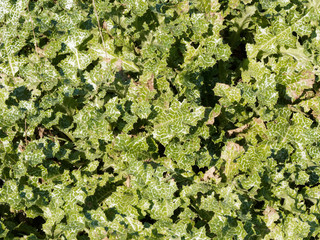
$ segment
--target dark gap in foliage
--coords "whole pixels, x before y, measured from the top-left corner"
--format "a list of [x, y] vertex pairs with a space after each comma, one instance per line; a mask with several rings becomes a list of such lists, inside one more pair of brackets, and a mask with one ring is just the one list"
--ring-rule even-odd
[[199, 216], [195, 219], [199, 218], [199, 221], [195, 220], [196, 226], [198, 228], [202, 227], [203, 226], [208, 222], [210, 221], [213, 216], [213, 212], [211, 211], [207, 211], [198, 207], [201, 205], [201, 197], [205, 194], [203, 194], [200, 192], [198, 192], [196, 197], [191, 196], [190, 198], [191, 202], [189, 206], [190, 210], [191, 210]]
[[[255, 235], [255, 233], [253, 229], [254, 229], [254, 224], [250, 221], [246, 221], [244, 224], [244, 228], [247, 234], [247, 238], [244, 239], [248, 240], [252, 238], [248, 237], [251, 236]], [[252, 239], [257, 239], [253, 237]]]
[[[219, 77], [224, 83], [229, 82], [231, 77], [237, 80], [241, 77], [241, 68], [243, 68], [243, 63], [247, 61], [246, 44], [250, 43], [254, 43], [252, 31], [248, 29], [243, 29], [243, 26], [236, 25], [237, 30], [229, 29], [236, 26], [233, 24], [229, 23], [228, 27], [222, 30], [220, 33], [225, 43], [229, 45], [231, 49], [231, 57], [221, 66], [219, 62], [224, 62], [220, 60], [218, 61], [219, 71]], [[227, 22], [232, 20], [231, 16], [227, 16], [225, 19]], [[231, 75], [226, 75], [227, 71], [233, 74]]]
[[107, 91], [110, 92], [115, 93], [118, 97], [123, 98], [125, 97], [129, 88], [131, 81], [131, 76], [126, 72], [122, 70], [119, 71], [115, 73], [115, 78], [111, 85], [114, 89], [111, 90], [111, 89]]
[[261, 136], [257, 134], [255, 137], [255, 138], [259, 144], [261, 142], [264, 140]]
[[155, 160], [158, 156], [158, 147], [157, 143], [153, 140], [152, 136], [148, 136], [146, 139], [146, 141], [148, 145], [148, 151], [149, 153], [153, 153], [154, 156], [153, 157]]
[[[313, 109], [308, 110], [310, 111], [305, 112], [306, 116], [307, 117], [312, 120], [311, 129], [316, 128], [319, 126], [318, 119], [319, 116], [318, 115], [315, 110], [314, 112]], [[304, 112], [302, 108], [301, 110], [303, 112]]]
[[258, 200], [253, 203], [253, 208], [256, 209], [263, 210], [265, 203], [265, 201], [258, 201]]
[[91, 19], [87, 19], [89, 20], [83, 21], [79, 24], [79, 28], [83, 30], [89, 30], [93, 28], [94, 26], [94, 24], [93, 24]]
[[80, 69], [77, 69], [77, 77], [81, 80], [82, 86], [84, 88], [80, 89], [76, 88], [75, 91], [77, 90], [78, 91], [83, 91], [85, 92], [89, 87], [91, 91], [92, 89], [93, 91], [93, 86], [89, 84], [86, 84], [86, 80], [85, 78], [84, 71]]
[[3, 138], [7, 137], [8, 136], [5, 131], [6, 131], [6, 128], [1, 128], [0, 131], [0, 139]]
[[15, 222], [19, 224], [14, 228], [12, 232], [15, 236], [20, 236], [22, 237], [31, 233], [32, 233], [37, 237], [41, 239], [45, 238], [45, 234], [43, 230], [42, 231], [42, 226], [45, 222], [45, 220], [41, 217], [40, 216], [33, 219], [31, 218], [26, 217], [26, 215], [23, 211], [19, 211], [16, 215], [14, 219]]
[[127, 74], [129, 73], [123, 70], [120, 70], [115, 73], [115, 78], [113, 84], [114, 85], [117, 87], [127, 87], [129, 86], [131, 82], [131, 78], [129, 74]]
[[162, 176], [163, 174], [163, 178], [166, 178], [168, 174], [168, 172], [164, 171], [166, 172], [163, 172]]
[[220, 9], [219, 10], [223, 12], [225, 12], [229, 7], [229, 2], [231, 1], [227, 0], [219, 0], [220, 5]]
[[[136, 46], [138, 52], [142, 47], [142, 43], [146, 42], [149, 35], [151, 31], [155, 31], [159, 24], [157, 17], [150, 9], [148, 9], [143, 16], [138, 16], [135, 21], [128, 26], [129, 29], [132, 29], [136, 30], [129, 35], [134, 36], [133, 41], [135, 48]], [[146, 27], [143, 25], [146, 23], [146, 19], [148, 19], [148, 26]]]
[[239, 220], [235, 217], [227, 216], [227, 221], [229, 226], [235, 228], [238, 226], [238, 222], [236, 221]]
[[206, 236], [210, 238], [211, 239], [213, 239], [217, 237], [217, 235], [216, 234], [211, 232], [210, 226], [207, 224], [205, 226], [206, 232]]
[[[150, 120], [155, 119], [158, 114], [159, 113], [155, 110], [155, 106], [153, 105], [151, 105], [151, 109], [150, 107], [151, 111], [150, 115], [149, 113], [148, 120]], [[156, 94], [156, 98], [161, 94]]]
[[147, 213], [144, 218], [140, 219], [140, 220], [143, 224], [148, 223], [152, 225], [157, 222], [155, 221], [157, 220], [152, 219], [149, 213]]
[[282, 105], [291, 104], [291, 99], [286, 93], [286, 86], [283, 85], [279, 83], [276, 83], [276, 91], [278, 92], [279, 96], [278, 101], [277, 99], [277, 104]]
[[83, 41], [78, 48], [79, 51], [86, 51], [88, 50], [88, 46], [87, 45], [90, 40], [93, 39], [93, 34], [90, 35], [90, 36], [83, 40]]
[[133, 103], [131, 100], [129, 100], [125, 102], [123, 106], [124, 106], [124, 109], [123, 110], [128, 113], [131, 114], [133, 114], [131, 110], [131, 107]]
[[[62, 68], [56, 65], [52, 64], [59, 73], [60, 76], [64, 77], [65, 75], [65, 74]], [[70, 80], [68, 79], [69, 80], [65, 79], [64, 82], [65, 84], [66, 82], [66, 81]]]
[[198, 42], [191, 42], [191, 46], [195, 48], [196, 49], [199, 47], [200, 43]]
[[238, 195], [239, 199], [242, 203], [241, 204], [241, 213], [244, 215], [250, 214], [250, 210], [252, 206], [252, 201], [249, 197], [242, 195]]
[[21, 16], [20, 15], [19, 22], [20, 26], [24, 26], [23, 25], [25, 22], [25, 18]]
[[[10, 98], [14, 98], [16, 100], [15, 102], [20, 101], [26, 101], [30, 100], [31, 96], [31, 91], [24, 86], [20, 86], [20, 87], [15, 88], [10, 94], [8, 99], [6, 103], [8, 105], [10, 105], [10, 101], [14, 101], [15, 100], [10, 100]], [[12, 104], [14, 105], [16, 104]]]
[[17, 53], [17, 54], [19, 57], [22, 56], [26, 57], [31, 54], [31, 53], [35, 51], [35, 47], [34, 43], [33, 43], [30, 41], [34, 39], [32, 38], [30, 38], [26, 40], [27, 45], [23, 46]]
[[298, 185], [294, 182], [290, 181], [288, 185], [291, 189], [295, 189], [299, 191], [298, 192], [302, 190], [300, 189], [302, 189], [306, 186], [302, 185]]
[[288, 172], [284, 172], [284, 177], [286, 180], [287, 178], [290, 186], [289, 178], [290, 180], [291, 175], [292, 174]]
[[286, 199], [282, 198], [280, 200], [280, 205], [283, 205], [285, 200]]
[[231, 78], [231, 74], [234, 72], [235, 68], [230, 73], [229, 66], [230, 68], [230, 63], [232, 63], [232, 60], [227, 61], [227, 62], [220, 60], [218, 60], [217, 63], [217, 70], [218, 76], [217, 74], [218, 81], [216, 81], [221, 83], [228, 84], [232, 84]]
[[10, 0], [10, 3], [13, 5], [17, 4], [17, 1], [19, 0]]
[[[40, 177], [42, 176], [41, 171], [41, 169], [39, 167], [35, 166], [36, 167], [28, 166], [27, 167], [27, 171], [31, 176], [36, 177]], [[22, 189], [23, 189], [22, 185], [21, 188]], [[26, 180], [26, 178], [24, 179]], [[24, 181], [26, 182], [28, 181]]]
[[174, 95], [178, 95], [179, 92], [178, 91], [176, 87], [176, 85], [175, 87], [173, 83], [170, 79], [168, 82], [169, 82], [170, 88], [172, 91]]
[[130, 83], [134, 81], [137, 82], [139, 82], [139, 76], [142, 75], [138, 72], [126, 71], [127, 76], [129, 79]]
[[42, 225], [46, 222], [43, 217], [39, 216], [35, 218], [34, 217], [32, 225], [38, 229], [36, 230], [40, 233], [42, 234], [40, 235], [45, 235], [44, 231], [42, 229]]
[[100, 60], [98, 57], [97, 59], [92, 61], [86, 68], [84, 71], [85, 72], [89, 72], [94, 69], [94, 67], [98, 65]]
[[104, 168], [104, 163], [102, 159], [99, 159], [99, 164], [97, 168], [97, 170], [96, 170], [98, 175], [103, 175], [106, 170], [102, 168]]
[[38, 182], [39, 184], [43, 184], [44, 183], [44, 179], [42, 178], [38, 178]]
[[118, 213], [115, 207], [111, 207], [106, 210], [104, 212], [108, 221], [112, 222], [115, 218]]
[[207, 222], [200, 217], [196, 217], [194, 220], [195, 224], [195, 227], [199, 229], [200, 228], [207, 225]]
[[[263, 8], [263, 7], [260, 2], [257, 6], [257, 10], [258, 10], [260, 14], [261, 12], [261, 15], [267, 11], [267, 9]], [[270, 16], [269, 13], [268, 16]]]
[[[259, 238], [257, 239], [264, 239], [265, 235], [268, 235], [266, 234], [270, 233], [270, 229], [268, 228], [266, 224], [261, 218], [261, 215], [263, 214], [257, 214], [253, 208], [251, 212], [252, 216], [252, 221], [250, 222], [254, 222], [253, 228], [256, 233], [258, 233]], [[259, 219], [258, 217], [259, 215]]]
[[[310, 37], [305, 35], [306, 36], [299, 37], [297, 38], [299, 43], [303, 46], [307, 41], [308, 43], [309, 44], [311, 40], [310, 41]], [[310, 49], [309, 52], [311, 51]]]
[[278, 163], [284, 163], [286, 159], [290, 158], [289, 157], [289, 154], [287, 149], [286, 148], [282, 148], [276, 152], [275, 151], [274, 149], [271, 149], [271, 157], [275, 159]]
[[181, 65], [183, 64], [184, 60], [183, 54], [186, 50], [186, 48], [185, 46], [181, 44], [180, 40], [176, 40], [174, 44], [172, 45], [170, 49], [169, 56], [167, 59], [168, 68], [169, 67], [170, 67], [179, 71], [181, 70]]
[[[185, 177], [181, 174], [185, 173], [185, 170], [179, 169], [180, 168], [175, 168], [173, 171], [172, 177], [175, 181], [179, 190], [182, 190], [182, 187], [187, 185], [192, 184], [193, 180], [193, 177]], [[175, 196], [179, 196], [179, 192], [177, 190], [175, 193]]]
[[248, 148], [248, 146], [246, 144], [246, 139], [242, 138], [244, 139], [240, 139], [240, 140], [236, 142], [241, 146], [243, 146], [246, 151]]
[[107, 151], [106, 150], [106, 147], [107, 143], [103, 140], [100, 139], [98, 140], [99, 144], [99, 150], [103, 152]]
[[69, 115], [73, 113], [75, 109], [80, 110], [85, 106], [85, 103], [86, 95], [88, 92], [83, 89], [75, 89], [73, 95], [74, 96], [69, 98], [65, 96], [63, 104], [65, 105], [69, 104], [69, 110], [70, 108], [72, 112], [70, 113], [66, 113]]
[[275, 7], [275, 9], [277, 12], [281, 11], [281, 8], [283, 8], [279, 5]]
[[309, 175], [309, 184], [307, 184], [311, 186], [309, 187], [313, 186], [311, 187], [319, 186], [320, 184], [319, 180], [320, 180], [319, 176], [316, 172], [312, 171], [313, 170], [311, 167], [310, 171], [311, 169], [310, 173], [308, 173]]
[[[233, 51], [231, 55], [231, 59], [237, 59], [236, 63], [240, 62], [240, 64], [243, 60], [247, 59], [246, 44], [244, 43], [240, 43], [238, 47], [235, 49]], [[236, 68], [240, 67], [239, 66], [239, 64], [235, 64], [234, 69], [240, 70]]]
[[127, 124], [128, 123], [121, 118], [120, 117], [117, 121], [117, 122], [113, 130], [114, 130], [114, 134], [117, 135], [117, 134], [121, 134], [123, 129]]
[[200, 172], [201, 172], [205, 173], [208, 169], [208, 167], [203, 167], [201, 168], [196, 165], [194, 165], [193, 164], [192, 169], [196, 175]]
[[77, 236], [77, 240], [90, 240], [88, 233], [85, 232], [85, 231], [82, 231], [78, 232]]
[[113, 167], [109, 167], [104, 171], [110, 174], [114, 174], [115, 172], [114, 173], [114, 168]]
[[182, 95], [178, 97], [178, 101], [183, 102], [186, 98], [186, 96], [184, 95]]
[[69, 136], [62, 132], [58, 127], [54, 126], [53, 127], [54, 131], [54, 135], [55, 135], [63, 139], [65, 139], [70, 143], [72, 144], [73, 140], [69, 138]]
[[10, 205], [6, 203], [0, 203], [0, 218], [7, 218], [11, 216], [12, 214], [12, 212], [10, 210]]
[[[256, 56], [257, 62], [261, 62], [262, 56], [263, 58], [264, 51], [260, 49], [257, 54]], [[266, 64], [267, 58], [266, 60], [265, 58], [263, 63]]]
[[[314, 125], [318, 126], [317, 120], [316, 117], [318, 117], [315, 112], [311, 109], [308, 111], [304, 113], [308, 116], [306, 117], [311, 118], [309, 119], [313, 120], [313, 122], [311, 126], [316, 126]], [[303, 110], [302, 108], [302, 112], [304, 112]]]
[[73, 118], [74, 117], [70, 116], [64, 114], [59, 120], [59, 128], [62, 129], [67, 129], [71, 127], [73, 123]]
[[147, 132], [145, 128], [145, 127], [148, 123], [148, 120], [144, 119], [140, 119], [140, 117], [135, 124], [134, 122], [133, 128], [129, 133], [129, 134], [134, 136], [138, 135], [142, 133], [146, 133]]
[[120, 40], [115, 39], [114, 46], [114, 51], [116, 55], [121, 55], [123, 50], [122, 42], [120, 42]]
[[[70, 115], [72, 110], [74, 109], [78, 109], [79, 110], [83, 108], [81, 107], [79, 107], [79, 101], [81, 104], [81, 100], [85, 100], [84, 99], [80, 89], [80, 92], [79, 89], [75, 89], [71, 96], [64, 96], [62, 104], [57, 104], [56, 106], [57, 110], [58, 110], [66, 114]], [[84, 103], [82, 101], [82, 107]]]
[[61, 221], [61, 223], [67, 224], [67, 219], [65, 215], [64, 217]]
[[70, 54], [66, 53], [68, 54], [57, 54], [56, 57], [51, 60], [52, 65], [55, 67], [62, 61], [67, 58]]
[[34, 9], [36, 5], [37, 0], [30, 0], [28, 4], [28, 8], [31, 13]]
[[172, 214], [171, 218], [174, 223], [178, 221], [179, 219], [180, 212], [181, 214], [184, 210], [185, 209], [181, 207], [177, 207], [179, 208], [175, 209], [173, 215]]
[[54, 7], [56, 3], [55, 1], [56, 0], [47, 2], [46, 6], [49, 8], [50, 8]]
[[292, 35], [295, 37], [299, 36], [297, 34], [297, 32], [293, 31], [292, 31]]
[[110, 196], [116, 189], [117, 185], [124, 184], [122, 183], [126, 180], [122, 180], [115, 183], [108, 183], [107, 185], [100, 187], [102, 186], [98, 186], [96, 189], [94, 194], [86, 197], [84, 205], [83, 205], [86, 210], [91, 210], [99, 208], [101, 202]]
[[206, 140], [207, 142], [207, 148], [212, 158], [211, 162], [213, 166], [218, 160], [218, 159], [213, 156], [219, 156], [221, 155], [222, 147], [225, 145], [222, 142], [218, 143], [216, 143], [212, 142], [220, 137], [220, 132], [213, 135], [211, 135], [211, 139]]
[[[176, 198], [179, 198], [180, 197], [180, 193], [182, 189], [181, 188], [179, 189], [178, 190], [174, 192], [173, 196]], [[175, 180], [173, 177], [171, 178], [174, 180]], [[177, 183], [177, 185], [178, 185], [178, 184]]]
[[[138, 216], [137, 218], [139, 221], [142, 217], [143, 219], [145, 214], [144, 211], [145, 210], [140, 209], [139, 206], [133, 205], [131, 206], [138, 212]], [[141, 195], [138, 194], [140, 199]]]
[[4, 184], [4, 182], [1, 178], [0, 181], [0, 187], [1, 189]]
[[50, 39], [46, 37], [41, 37], [43, 38], [40, 38], [38, 46], [39, 48], [43, 48], [50, 40]]
[[165, 148], [164, 145], [163, 145], [159, 142], [157, 141], [158, 148], [159, 150], [158, 151], [159, 157], [165, 157], [166, 156], [164, 152], [165, 152]]
[[[2, 178], [5, 180], [10, 179], [10, 176], [11, 168], [7, 167], [4, 167], [2, 170]], [[12, 162], [12, 160], [17, 160], [17, 158], [16, 154], [5, 154], [7, 155], [7, 159], [11, 161], [9, 161], [7, 162], [10, 164], [12, 163], [13, 166], [14, 162]]]
[[200, 94], [201, 100], [201, 105], [205, 107], [214, 107], [218, 101], [220, 97], [215, 96], [213, 89], [215, 85], [215, 84], [218, 80], [216, 77], [212, 76], [212, 73], [215, 72], [215, 68], [211, 68], [207, 71], [206, 71], [203, 73], [204, 79], [203, 85], [200, 87], [201, 91], [201, 96]]

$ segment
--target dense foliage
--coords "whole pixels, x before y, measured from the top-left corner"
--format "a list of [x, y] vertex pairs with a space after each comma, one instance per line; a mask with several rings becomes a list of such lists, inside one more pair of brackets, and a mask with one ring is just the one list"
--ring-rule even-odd
[[230, 0], [0, 0], [0, 239], [253, 239], [318, 239], [320, 235], [320, 184], [320, 96], [319, 92], [320, 0]]

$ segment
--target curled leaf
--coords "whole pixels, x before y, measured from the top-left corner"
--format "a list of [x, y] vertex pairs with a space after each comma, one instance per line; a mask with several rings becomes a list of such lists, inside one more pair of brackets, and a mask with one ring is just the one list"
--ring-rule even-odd
[[224, 150], [221, 154], [221, 158], [225, 160], [226, 161], [224, 174], [225, 173], [227, 177], [230, 177], [234, 175], [238, 169], [238, 165], [234, 160], [239, 157], [243, 152], [244, 154], [244, 148], [238, 144], [233, 142], [228, 142]]
[[125, 182], [125, 186], [129, 188], [131, 187], [130, 181], [131, 179], [130, 175], [128, 175]]
[[247, 129], [249, 126], [249, 124], [246, 124], [242, 126], [235, 129], [229, 130], [227, 132], [229, 136], [230, 136], [235, 133], [240, 133]]
[[214, 174], [214, 173], [216, 170], [214, 166], [212, 167], [206, 171], [202, 180], [205, 181], [209, 181], [211, 179], [215, 179], [218, 184], [221, 180], [221, 178], [217, 175], [219, 174]]
[[150, 78], [147, 82], [147, 86], [150, 91], [156, 90], [154, 88], [154, 74], [152, 74]]

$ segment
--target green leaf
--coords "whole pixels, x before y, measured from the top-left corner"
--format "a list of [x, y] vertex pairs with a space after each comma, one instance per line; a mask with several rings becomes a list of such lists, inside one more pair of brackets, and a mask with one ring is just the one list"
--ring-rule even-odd
[[174, 100], [170, 105], [169, 109], [161, 108], [157, 108], [158, 116], [153, 120], [154, 128], [153, 135], [156, 140], [160, 141], [163, 145], [167, 145], [172, 138], [176, 137], [183, 138], [183, 136], [189, 133], [191, 126], [196, 126], [197, 122], [201, 120], [203, 116], [204, 110], [202, 107], [193, 107], [185, 101], [181, 102]]
[[165, 220], [169, 218], [174, 214], [174, 210], [178, 208], [180, 205], [180, 199], [162, 199], [164, 200], [157, 201], [153, 201], [153, 205], [151, 211], [150, 209], [150, 214], [151, 218], [158, 220]]
[[244, 153], [244, 151], [243, 147], [236, 143], [232, 142], [228, 142], [221, 154], [221, 157], [224, 161], [225, 159], [225, 168], [224, 173], [226, 174], [227, 178], [229, 178], [233, 176], [237, 173], [238, 169], [238, 165], [235, 160]]
[[302, 221], [298, 218], [290, 214], [290, 215], [287, 216], [284, 223], [286, 238], [289, 239], [296, 239], [297, 237], [300, 239], [306, 238], [308, 235], [310, 227], [308, 224], [308, 223]]
[[217, 83], [214, 89], [215, 94], [218, 96], [223, 97], [221, 100], [221, 104], [225, 105], [225, 104], [229, 105], [233, 103], [234, 102], [239, 102], [241, 98], [241, 94], [240, 89], [230, 86], [226, 84], [221, 83]]

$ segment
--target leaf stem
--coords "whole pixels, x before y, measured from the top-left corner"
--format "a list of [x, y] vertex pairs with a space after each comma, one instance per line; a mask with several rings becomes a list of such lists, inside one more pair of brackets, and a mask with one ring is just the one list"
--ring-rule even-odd
[[104, 50], [106, 49], [105, 44], [102, 33], [100, 24], [98, 15], [95, 3], [95, 0], [92, 0], [94, 11], [97, 21], [99, 31], [103, 46]]
[[13, 78], [15, 74], [14, 75], [14, 71], [11, 60], [11, 56], [9, 56], [9, 54], [6, 43], [4, 44], [8, 57], [8, 59], [11, 71], [12, 75]]
[[[38, 52], [37, 48], [38, 50], [36, 39], [34, 28], [34, 23], [29, 10], [29, 4], [27, 4], [27, 10], [29, 14], [30, 19], [32, 27], [33, 36], [34, 40], [35, 51], [38, 56], [39, 56]], [[30, 4], [30, 1], [29, 2]]]

